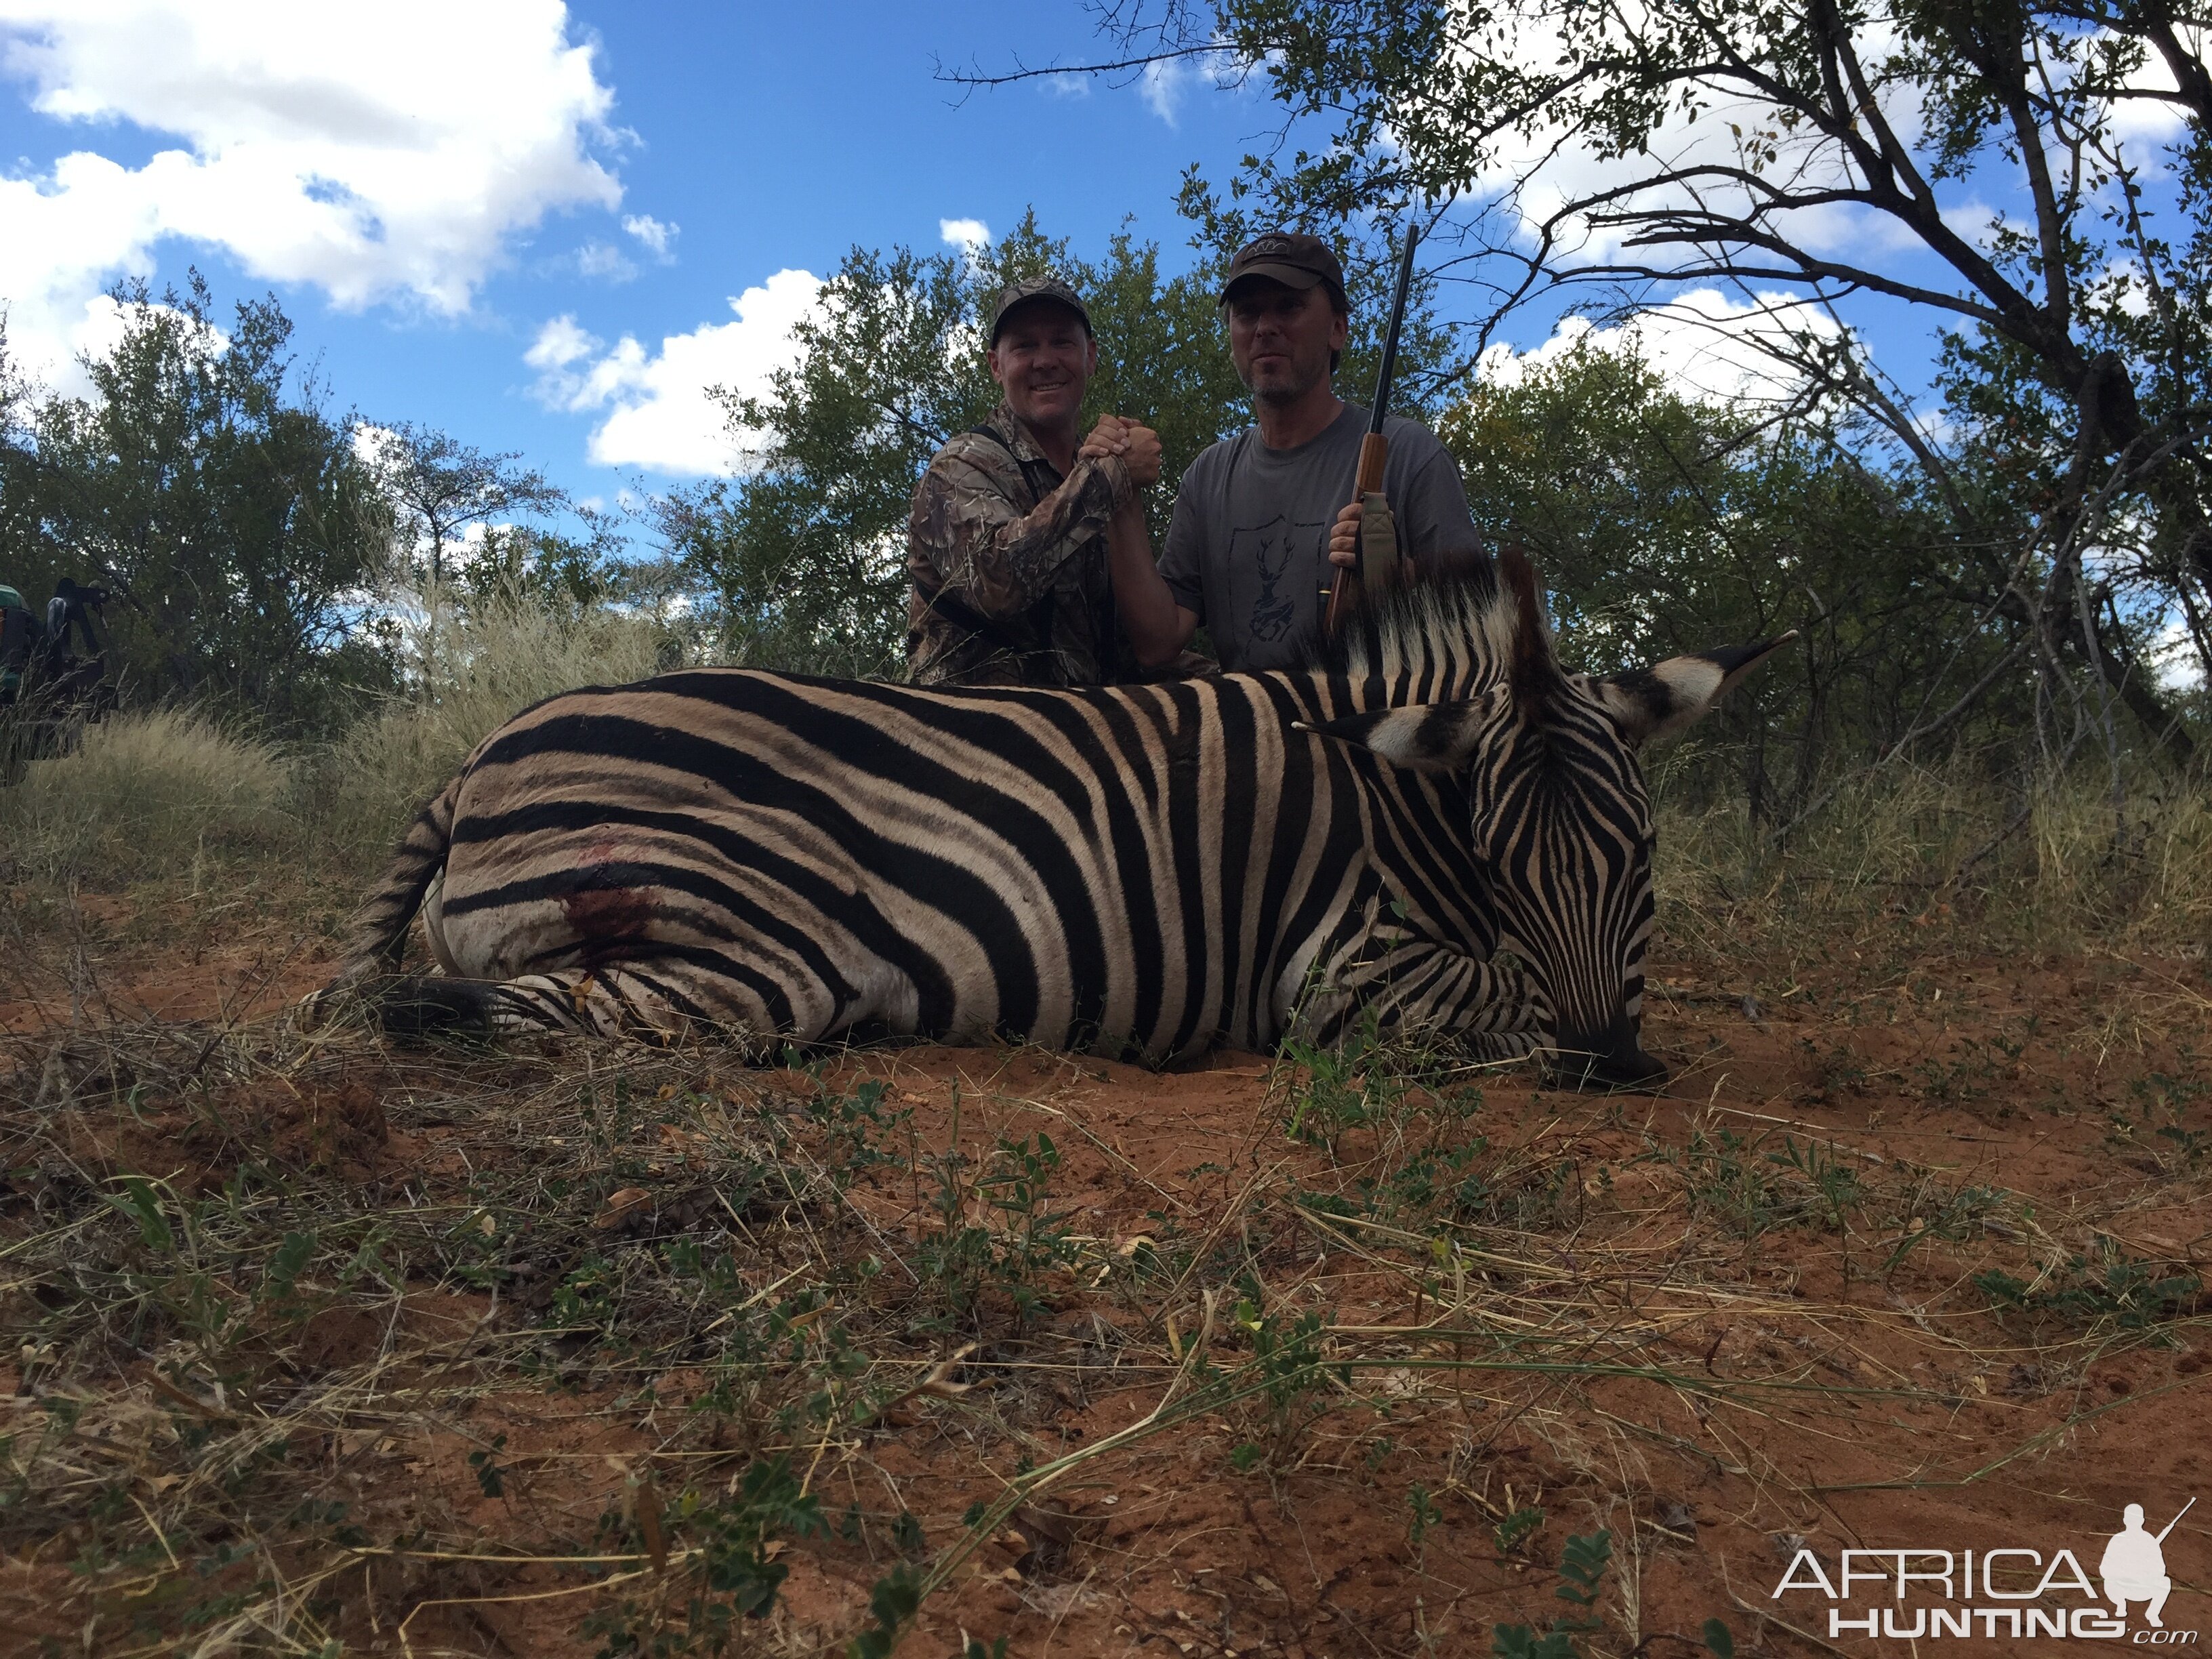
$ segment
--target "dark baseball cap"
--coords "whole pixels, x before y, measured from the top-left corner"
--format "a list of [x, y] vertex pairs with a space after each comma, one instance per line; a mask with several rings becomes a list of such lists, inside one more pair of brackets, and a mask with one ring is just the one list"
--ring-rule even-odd
[[1241, 249], [1231, 261], [1219, 297], [1224, 305], [1237, 285], [1246, 277], [1265, 277], [1300, 291], [1325, 282], [1340, 300], [1345, 293], [1343, 270], [1336, 254], [1323, 240], [1310, 234], [1276, 232], [1258, 237]]
[[1084, 325], [1086, 335], [1095, 334], [1086, 307], [1072, 288], [1056, 277], [1042, 276], [1013, 282], [1000, 290], [991, 313], [990, 343], [994, 346], [1007, 316], [1018, 307], [1035, 300], [1049, 300], [1073, 311]]

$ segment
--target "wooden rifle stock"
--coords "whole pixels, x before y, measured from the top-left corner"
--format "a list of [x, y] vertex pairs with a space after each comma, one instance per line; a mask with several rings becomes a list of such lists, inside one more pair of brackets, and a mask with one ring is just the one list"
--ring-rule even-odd
[[[1324, 634], [1332, 638], [1338, 634], [1343, 617], [1357, 608], [1365, 597], [1361, 568], [1356, 565], [1350, 568], [1336, 566], [1324, 617]], [[1360, 500], [1382, 489], [1389, 450], [1388, 439], [1379, 431], [1370, 431], [1363, 439], [1356, 474], [1354, 500]]]
[[[1418, 223], [1409, 222], [1406, 228], [1371, 412], [1370, 430], [1363, 440], [1356, 473], [1353, 500], [1363, 503], [1382, 487], [1389, 448], [1384, 431], [1419, 232]], [[1395, 550], [1387, 566], [1370, 572], [1365, 567], [1365, 527], [1363, 524], [1352, 567], [1335, 567], [1323, 619], [1324, 636], [1334, 638], [1344, 619], [1364, 600], [1369, 585], [1379, 590], [1395, 586], [1405, 574]]]

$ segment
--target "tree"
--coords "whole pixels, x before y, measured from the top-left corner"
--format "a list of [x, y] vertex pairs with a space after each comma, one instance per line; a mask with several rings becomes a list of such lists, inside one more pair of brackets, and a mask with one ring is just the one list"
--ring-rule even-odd
[[[1124, 228], [1093, 261], [1040, 231], [1032, 213], [1000, 241], [972, 255], [854, 250], [824, 287], [816, 313], [798, 325], [799, 361], [775, 375], [764, 397], [724, 397], [732, 436], [754, 452], [751, 471], [673, 495], [662, 507], [662, 528], [671, 548], [715, 591], [726, 627], [751, 660], [865, 673], [895, 673], [902, 664], [906, 617], [905, 536], [911, 495], [931, 456], [951, 436], [983, 421], [999, 399], [983, 359], [988, 302], [1006, 282], [1049, 270], [1065, 276], [1085, 295], [1100, 347], [1100, 368], [1086, 398], [1085, 421], [1111, 410], [1152, 423], [1162, 434], [1164, 471], [1146, 508], [1156, 548], [1165, 532], [1177, 478], [1200, 450], [1248, 422], [1246, 395], [1229, 358], [1216, 301], [1221, 258], [1208, 256], [1187, 272], [1164, 276], [1158, 248]], [[1433, 380], [1434, 339], [1416, 325], [1403, 357], [1414, 402]], [[1378, 323], [1368, 306], [1343, 369], [1347, 387], [1371, 374]], [[1214, 252], [1242, 238], [1236, 211], [1215, 205], [1200, 241]]]
[[577, 506], [569, 510], [582, 534], [568, 534], [540, 526], [520, 524], [488, 526], [471, 557], [459, 569], [457, 584], [466, 601], [493, 596], [526, 596], [560, 610], [584, 609], [627, 599], [631, 584], [628, 577], [628, 544], [615, 517], [593, 507]]
[[459, 544], [470, 526], [489, 527], [495, 520], [517, 514], [550, 514], [567, 506], [567, 496], [536, 471], [520, 466], [517, 453], [488, 454], [437, 429], [403, 422], [380, 430], [376, 447], [379, 471], [412, 544], [427, 551], [428, 583], [434, 592], [441, 583], [447, 547]]
[[1756, 410], [1684, 396], [1630, 349], [1607, 350], [1587, 343], [1505, 383], [1482, 382], [1446, 414], [1439, 432], [1459, 461], [1471, 496], [1532, 554], [1553, 589], [1553, 612], [1567, 659], [1598, 672], [1632, 667], [1729, 641], [1769, 637], [1792, 623], [1802, 631], [1786, 672], [1761, 674], [1698, 729], [1694, 749], [1729, 757], [1754, 817], [1788, 819], [1807, 804], [1830, 761], [1880, 757], [1932, 714], [1926, 693], [1960, 653], [1969, 679], [1997, 670], [1997, 690], [1968, 735], [1978, 745], [2007, 744], [2032, 692], [2032, 677], [2016, 661], [2007, 672], [2005, 641], [1966, 637], [1929, 592], [1942, 588], [1949, 541], [1945, 513], [1860, 463], [1851, 430], [1807, 421], [1774, 431]]
[[972, 364], [972, 281], [957, 258], [854, 251], [823, 287], [816, 312], [797, 325], [798, 362], [776, 373], [764, 398], [720, 393], [733, 438], [756, 449], [752, 470], [665, 498], [661, 528], [671, 550], [713, 591], [731, 641], [755, 662], [857, 673], [887, 672], [896, 660], [903, 628], [903, 538], [908, 499], [928, 457], [949, 434], [975, 424], [991, 409], [989, 389]]
[[[2212, 252], [2204, 210], [2212, 178], [2212, 82], [2190, 46], [2203, 21], [2152, 1], [1685, 0], [1630, 8], [1580, 0], [1171, 0], [1164, 9], [1117, 0], [1103, 12], [1121, 74], [1168, 58], [1206, 56], [1265, 84], [1283, 110], [1282, 143], [1247, 160], [1231, 192], [1281, 222], [1349, 221], [1415, 210], [1431, 221], [1440, 279], [1468, 283], [1475, 349], [1517, 305], [1564, 288], [1615, 313], [1714, 285], [1782, 318], [1829, 317], [1845, 301], [1899, 301], [1946, 331], [1948, 401], [1980, 401], [1966, 446], [1948, 451], [1844, 331], [1784, 326], [1768, 334], [1799, 372], [1802, 400], [1847, 403], [1913, 467], [1951, 519], [1946, 604], [2023, 633], [2051, 710], [2070, 709], [2075, 739], [2124, 702], [2149, 736], [2190, 749], [2150, 672], [2148, 635], [2178, 611], [2197, 632], [2212, 609], [2212, 482], [2203, 434], [2212, 398]], [[1963, 482], [1966, 471], [2015, 468], [2031, 450], [2041, 487], [2027, 514]], [[2172, 118], [2172, 137], [2142, 137], [2146, 107]]]
[[228, 329], [218, 328], [207, 285], [195, 271], [183, 292], [127, 283], [112, 292], [124, 320], [121, 337], [106, 356], [84, 361], [90, 397], [19, 397], [0, 448], [0, 571], [34, 595], [65, 575], [113, 589], [120, 602], [108, 609], [111, 661], [138, 696], [208, 697], [258, 712], [279, 728], [324, 728], [342, 716], [356, 691], [388, 681], [388, 658], [365, 599], [392, 537], [392, 509], [351, 445], [349, 423], [325, 412], [320, 385], [285, 355], [292, 327], [273, 297], [238, 305]]

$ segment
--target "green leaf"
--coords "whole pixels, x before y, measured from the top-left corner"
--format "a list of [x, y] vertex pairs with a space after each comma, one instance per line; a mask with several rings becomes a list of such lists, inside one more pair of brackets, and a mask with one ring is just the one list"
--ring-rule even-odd
[[103, 1200], [137, 1223], [142, 1241], [148, 1248], [165, 1255], [175, 1254], [175, 1236], [163, 1212], [153, 1183], [143, 1176], [129, 1175], [119, 1178], [125, 1189], [125, 1195], [102, 1194]]

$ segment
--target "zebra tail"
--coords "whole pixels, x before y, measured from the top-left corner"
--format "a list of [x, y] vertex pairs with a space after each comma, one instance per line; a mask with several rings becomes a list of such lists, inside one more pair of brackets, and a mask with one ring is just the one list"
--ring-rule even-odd
[[459, 791], [465, 774], [458, 774], [440, 793], [422, 808], [401, 841], [379, 886], [367, 897], [352, 919], [339, 969], [327, 988], [334, 990], [393, 971], [403, 955], [406, 933], [434, 880], [442, 872], [449, 848]]

